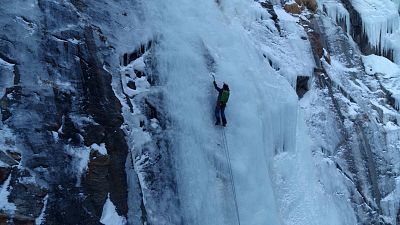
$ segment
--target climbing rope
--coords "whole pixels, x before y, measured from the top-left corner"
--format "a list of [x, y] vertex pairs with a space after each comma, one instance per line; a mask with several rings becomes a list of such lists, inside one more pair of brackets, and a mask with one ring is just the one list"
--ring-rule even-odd
[[234, 182], [234, 178], [232, 170], [230, 157], [229, 150], [229, 149], [226, 136], [225, 131], [226, 130], [222, 129], [222, 135], [223, 139], [224, 151], [226, 157], [229, 173], [230, 174], [231, 186], [233, 194], [235, 206], [237, 218], [238, 225], [241, 225], [237, 201], [236, 191]]

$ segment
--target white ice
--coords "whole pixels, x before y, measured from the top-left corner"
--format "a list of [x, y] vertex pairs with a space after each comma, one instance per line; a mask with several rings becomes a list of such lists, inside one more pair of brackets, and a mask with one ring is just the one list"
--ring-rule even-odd
[[367, 74], [377, 74], [378, 78], [380, 79], [383, 86], [392, 93], [392, 96], [395, 100], [395, 106], [397, 110], [400, 110], [400, 66], [392, 62], [386, 58], [381, 56], [373, 55], [363, 56], [362, 59], [364, 64], [365, 70]]
[[[213, 112], [216, 94], [213, 88], [204, 56], [205, 48], [215, 61], [217, 82], [227, 82], [231, 89], [231, 96], [226, 111], [229, 126], [225, 129], [228, 146], [231, 156], [240, 219], [242, 224], [250, 225], [273, 224], [319, 224], [351, 224], [353, 220], [352, 213], [347, 204], [332, 200], [335, 193], [326, 191], [319, 183], [317, 169], [313, 163], [305, 127], [298, 116], [297, 97], [291, 85], [285, 77], [271, 68], [262, 56], [264, 52], [259, 48], [263, 33], [257, 28], [266, 15], [255, 1], [245, 0], [221, 1], [220, 7], [212, 0], [199, 1], [195, 3], [182, 0], [170, 1], [150, 0], [142, 3], [146, 16], [147, 26], [152, 28], [158, 38], [156, 50], [157, 67], [165, 93], [165, 102], [172, 124], [171, 133], [173, 138], [171, 143], [177, 170], [177, 180], [181, 206], [186, 224], [236, 224], [236, 218], [233, 208], [233, 197], [225, 168], [221, 145], [223, 141], [221, 128], [214, 127]], [[292, 37], [299, 40], [301, 34], [287, 33], [288, 38]], [[290, 30], [301, 32], [298, 28], [292, 29], [296, 24], [287, 24]], [[265, 48], [266, 53], [273, 55], [273, 49]], [[339, 212], [346, 210], [345, 217]], [[282, 67], [291, 65], [282, 63]], [[307, 55], [302, 56], [308, 60]]]
[[368, 38], [369, 45], [382, 52], [390, 50], [388, 44], [385, 40], [386, 36], [398, 30], [399, 28], [400, 18], [399, 14], [398, 7], [395, 3], [389, 0], [353, 0], [352, 4], [357, 12], [359, 12], [362, 20], [363, 32]]
[[95, 143], [93, 144], [89, 147], [92, 147], [90, 148], [98, 152], [103, 155], [107, 155], [107, 150], [105, 144], [106, 143], [102, 143], [99, 145]]
[[125, 225], [126, 223], [126, 218], [122, 216], [118, 215], [117, 211], [116, 213], [116, 208], [115, 206], [110, 199], [110, 196], [109, 193], [107, 199], [104, 204], [102, 213], [101, 217], [100, 222], [101, 223], [105, 225]]
[[77, 187], [81, 185], [81, 176], [87, 171], [90, 158], [90, 149], [87, 147], [80, 147], [66, 146], [65, 149], [66, 153], [72, 156], [73, 156], [73, 161], [72, 163], [74, 167], [74, 171], [72, 171], [76, 174], [77, 180], [76, 187], [77, 185]]
[[[5, 93], [6, 89], [7, 88], [11, 87], [13, 85], [14, 77], [14, 64], [11, 64], [5, 61], [0, 58], [0, 98], [2, 98]], [[0, 114], [1, 116], [1, 112]]]
[[345, 22], [346, 30], [347, 33], [350, 34], [351, 25], [350, 22], [350, 16], [348, 11], [347, 10], [340, 1], [334, 0], [319, 0], [319, 5], [322, 5], [323, 9], [326, 10], [327, 15], [331, 18], [337, 23], [339, 24], [343, 21]]

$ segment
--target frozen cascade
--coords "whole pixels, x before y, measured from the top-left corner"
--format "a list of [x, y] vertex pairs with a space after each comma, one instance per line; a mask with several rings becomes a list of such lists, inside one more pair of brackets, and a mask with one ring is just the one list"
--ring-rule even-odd
[[[184, 224], [236, 224], [233, 199], [224, 165], [221, 146], [223, 141], [221, 130], [213, 126], [213, 111], [215, 96], [205, 56], [211, 57], [218, 82], [227, 82], [232, 90], [231, 97], [227, 110], [228, 126], [225, 130], [227, 142], [229, 146], [241, 224], [257, 225], [266, 224], [340, 224], [354, 220], [354, 215], [347, 203], [339, 203], [333, 193], [325, 192], [323, 187], [319, 185], [316, 170], [313, 163], [305, 125], [302, 118], [298, 118], [297, 96], [288, 81], [268, 65], [254, 41], [262, 38], [254, 37], [261, 34], [248, 32], [252, 24], [263, 18], [259, 8], [254, 1], [241, 0], [223, 1], [218, 5], [212, 0], [200, 1], [195, 4], [182, 0], [167, 2], [159, 0], [142, 2], [147, 22], [154, 32], [154, 36], [158, 37], [155, 53], [157, 60], [157, 68], [161, 81], [164, 85], [166, 110], [171, 120], [170, 132], [171, 142], [177, 170], [177, 184]], [[340, 213], [344, 208], [348, 214], [344, 215]]]
[[345, 29], [348, 34], [350, 34], [351, 25], [350, 22], [350, 17], [349, 13], [346, 9], [341, 2], [334, 0], [322, 0], [318, 2], [320, 5], [322, 4], [323, 9], [327, 14], [329, 17], [336, 21], [337, 24], [342, 24], [343, 20], [345, 25]]
[[[144, 4], [150, 14], [152, 25], [160, 34], [159, 46], [156, 50], [159, 74], [165, 83], [167, 105], [174, 127], [171, 131], [174, 137], [173, 148], [176, 152], [177, 181], [184, 218], [187, 224], [235, 224], [236, 219], [232, 214], [232, 195], [225, 196], [220, 193], [229, 193], [230, 188], [223, 179], [219, 182], [215, 169], [208, 159], [222, 150], [217, 148], [221, 141], [221, 131], [214, 128], [212, 115], [215, 95], [207, 69], [202, 50], [206, 47], [218, 66], [216, 71], [217, 79], [228, 83], [232, 91], [231, 100], [227, 112], [229, 126], [226, 131], [227, 140], [232, 151], [232, 167], [235, 179], [240, 215], [243, 224], [265, 224], [269, 223], [280, 224], [269, 172], [268, 159], [274, 150], [278, 152], [294, 148], [296, 116], [296, 97], [291, 87], [284, 78], [277, 75], [272, 68], [266, 66], [243, 27], [248, 21], [240, 20], [240, 14], [230, 22], [220, 11], [214, 1], [202, 1], [195, 4], [180, 0], [175, 2], [155, 1], [148, 1]], [[224, 4], [223, 8], [241, 13], [255, 12], [246, 1], [238, 1]], [[255, 102], [249, 101], [248, 96], [258, 96]], [[283, 114], [292, 120], [283, 119]], [[205, 96], [204, 92], [209, 92], [211, 96]], [[235, 116], [230, 116], [230, 112], [235, 112]], [[274, 130], [275, 135], [269, 131]]]
[[352, 4], [357, 11], [359, 12], [362, 19], [363, 33], [367, 36], [369, 44], [376, 49], [382, 52], [387, 51], [390, 49], [389, 43], [384, 40], [388, 34], [391, 34], [399, 29], [399, 23], [400, 19], [398, 9], [395, 4], [395, 3], [389, 0], [353, 0]]

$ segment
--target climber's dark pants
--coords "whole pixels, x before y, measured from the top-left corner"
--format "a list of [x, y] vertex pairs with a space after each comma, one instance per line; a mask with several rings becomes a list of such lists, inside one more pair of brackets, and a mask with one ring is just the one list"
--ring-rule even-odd
[[217, 103], [216, 106], [215, 111], [215, 115], [217, 123], [218, 124], [220, 124], [220, 119], [222, 116], [222, 124], [225, 125], [227, 123], [224, 111], [225, 111], [225, 109], [226, 105], [219, 103]]

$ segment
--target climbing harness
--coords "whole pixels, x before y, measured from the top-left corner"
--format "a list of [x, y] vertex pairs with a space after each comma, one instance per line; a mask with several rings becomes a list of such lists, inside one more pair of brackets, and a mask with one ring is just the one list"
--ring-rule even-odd
[[230, 158], [229, 149], [225, 132], [225, 129], [222, 129], [222, 135], [223, 143], [223, 147], [227, 163], [230, 177], [231, 182], [231, 186], [233, 194], [234, 199], [235, 207], [237, 218], [238, 225], [241, 225], [240, 220], [239, 212], [238, 208], [236, 192], [235, 188], [233, 172], [232, 171], [231, 162]]

